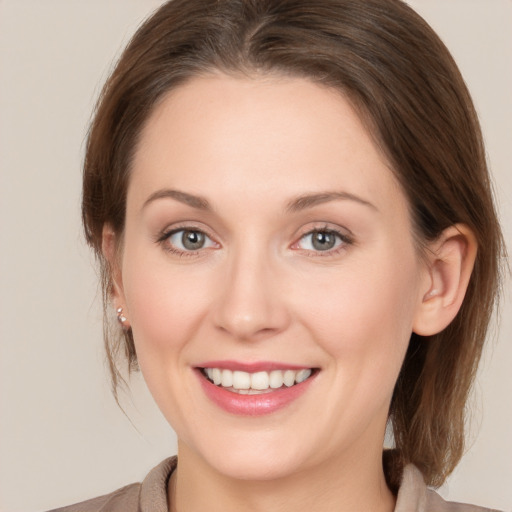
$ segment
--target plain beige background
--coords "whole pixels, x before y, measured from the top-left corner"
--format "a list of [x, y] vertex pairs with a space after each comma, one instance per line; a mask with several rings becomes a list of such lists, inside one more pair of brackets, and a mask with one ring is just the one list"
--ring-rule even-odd
[[[0, 445], [0, 511], [16, 512], [43, 510], [93, 497], [142, 478], [151, 467], [175, 451], [175, 436], [153, 404], [139, 377], [133, 378], [133, 398], [123, 401], [133, 426], [116, 406], [110, 394], [107, 373], [103, 360], [100, 310], [94, 263], [82, 239], [79, 215], [80, 171], [86, 127], [95, 98], [115, 56], [143, 18], [162, 2], [155, 0], [0, 0]], [[510, 246], [512, 218], [512, 0], [411, 0], [411, 4], [432, 24], [454, 54], [471, 89], [481, 117], [506, 237]], [[500, 334], [486, 352], [473, 401], [472, 444], [466, 456], [441, 493], [447, 497], [512, 511], [512, 300], [507, 282]]]

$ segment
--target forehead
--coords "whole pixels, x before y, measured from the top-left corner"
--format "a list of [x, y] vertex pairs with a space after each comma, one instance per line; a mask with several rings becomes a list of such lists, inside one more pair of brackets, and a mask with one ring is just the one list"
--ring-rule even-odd
[[350, 102], [337, 91], [314, 83], [306, 79], [273, 76], [253, 77], [236, 77], [218, 74], [195, 78], [167, 94], [157, 106], [142, 131], [133, 165], [129, 194], [144, 189], [147, 195], [156, 187], [166, 186], [200, 193], [213, 192], [222, 184], [224, 192], [239, 194], [260, 191], [267, 200], [269, 187], [291, 195], [337, 188], [370, 198], [377, 204], [401, 192], [393, 174]]

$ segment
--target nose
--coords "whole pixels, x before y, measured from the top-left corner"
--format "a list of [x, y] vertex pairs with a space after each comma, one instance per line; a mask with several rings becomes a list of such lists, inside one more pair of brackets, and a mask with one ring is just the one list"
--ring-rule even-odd
[[233, 337], [239, 340], [255, 340], [269, 337], [285, 330], [290, 321], [290, 317], [284, 294], [282, 279], [275, 265], [260, 251], [247, 251], [231, 258], [220, 277], [222, 281], [214, 312], [214, 320], [216, 328], [228, 333]]

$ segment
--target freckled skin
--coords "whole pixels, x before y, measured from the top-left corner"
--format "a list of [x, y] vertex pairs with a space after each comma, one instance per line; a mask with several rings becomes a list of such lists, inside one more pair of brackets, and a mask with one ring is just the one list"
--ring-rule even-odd
[[[426, 271], [414, 248], [406, 199], [355, 112], [340, 94], [301, 79], [238, 78], [217, 75], [195, 79], [171, 93], [157, 108], [144, 129], [135, 160], [128, 192], [126, 226], [121, 266], [120, 297], [133, 330], [139, 362], [150, 391], [179, 438], [180, 463], [184, 469], [193, 465], [198, 473], [254, 481], [290, 478], [299, 473], [319, 472], [333, 480], [333, 469], [350, 467], [382, 483], [381, 450], [389, 403], [413, 326], [415, 314], [425, 291]], [[244, 361], [276, 361], [321, 369], [305, 394], [286, 407], [270, 415], [247, 418], [227, 413], [208, 400], [193, 369], [201, 361], [225, 359]], [[348, 199], [334, 199], [290, 213], [285, 207], [297, 196], [343, 190], [374, 206]], [[181, 234], [156, 242], [166, 231], [183, 228], [205, 232], [208, 244], [194, 252], [178, 248]], [[169, 197], [157, 199], [142, 207], [149, 196], [161, 189], [178, 190], [207, 199], [212, 209], [204, 211]], [[315, 250], [306, 235], [316, 228], [350, 235], [351, 243], [337, 238], [336, 248], [329, 251]], [[348, 472], [340, 470], [340, 477], [351, 478]]]

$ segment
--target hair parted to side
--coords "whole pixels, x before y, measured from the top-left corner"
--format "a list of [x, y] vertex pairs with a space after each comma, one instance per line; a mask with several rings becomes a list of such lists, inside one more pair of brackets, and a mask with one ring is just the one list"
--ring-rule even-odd
[[123, 331], [107, 314], [113, 284], [111, 270], [102, 253], [102, 229], [108, 223], [122, 240], [131, 162], [142, 127], [159, 100], [171, 90], [198, 75], [219, 72], [248, 75], [273, 74], [302, 77], [336, 89], [352, 102], [397, 176], [410, 203], [410, 209], [418, 245], [436, 239], [445, 228], [456, 223], [464, 223], [474, 232], [479, 246], [476, 263], [461, 310], [449, 327], [433, 337], [413, 335], [393, 396], [390, 413], [396, 448], [386, 460], [390, 487], [397, 487], [403, 465], [411, 461], [422, 471], [428, 484], [439, 486], [459, 461], [464, 449], [465, 406], [498, 294], [503, 241], [493, 202], [480, 127], [468, 90], [449, 52], [427, 23], [401, 0], [174, 0], [163, 5], [141, 26], [125, 50], [101, 94], [88, 137], [84, 166], [82, 211], [86, 237], [100, 261], [105, 315], [105, 341], [115, 397], [122, 378], [117, 358], [124, 351], [130, 371], [138, 367], [131, 330]]

